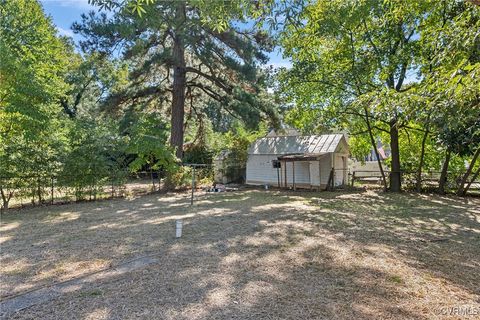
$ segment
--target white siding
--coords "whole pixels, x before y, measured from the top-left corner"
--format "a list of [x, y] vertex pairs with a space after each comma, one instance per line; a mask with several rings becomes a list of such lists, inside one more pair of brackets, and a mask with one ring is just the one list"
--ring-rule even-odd
[[[321, 157], [320, 161], [295, 161], [295, 181], [297, 185], [306, 185], [319, 186], [319, 177], [321, 186], [327, 185], [332, 165], [331, 163], [332, 155], [328, 154]], [[247, 184], [258, 185], [269, 184], [273, 186], [278, 186], [277, 169], [272, 167], [272, 160], [276, 160], [279, 155], [249, 155], [247, 163], [246, 177]], [[344, 181], [345, 169], [343, 157], [347, 156], [343, 154], [335, 154], [334, 158], [335, 164], [335, 185], [341, 185]], [[287, 169], [287, 182], [288, 186], [292, 186], [293, 180], [293, 166], [292, 162], [286, 162]], [[282, 162], [282, 168], [279, 169], [280, 179], [280, 183], [283, 188], [285, 178], [284, 176], [285, 170], [284, 166], [285, 162]], [[320, 170], [320, 178], [319, 175], [319, 168]]]
[[[305, 162], [295, 161], [295, 182], [298, 186], [298, 184], [306, 184], [310, 185], [310, 176], [309, 163]], [[293, 162], [286, 162], [287, 174], [287, 183], [289, 186], [293, 185]], [[281, 167], [281, 182], [284, 186], [285, 176], [285, 168]], [[282, 162], [282, 166], [286, 163]]]
[[320, 179], [319, 172], [319, 162], [317, 161], [310, 161], [309, 164], [310, 171], [311, 183], [314, 186], [319, 186], [319, 177]]
[[327, 185], [330, 174], [331, 168], [332, 167], [331, 162], [331, 158], [330, 154], [326, 154], [328, 155], [323, 156], [320, 161], [321, 179], [321, 185]]
[[271, 185], [277, 185], [277, 169], [273, 168], [272, 161], [277, 159], [279, 157], [276, 155], [249, 155], [247, 162], [246, 171], [246, 179], [247, 184], [263, 184], [267, 183]]
[[[336, 186], [341, 185], [344, 183], [344, 177], [347, 174], [345, 170], [346, 169], [344, 163], [344, 155], [340, 154], [335, 154], [335, 184]], [[345, 182], [346, 184], [346, 179]]]
[[[311, 183], [315, 186], [319, 186], [319, 178], [321, 182], [320, 185], [325, 185], [328, 183], [328, 179], [330, 174], [331, 167], [330, 162], [330, 155], [326, 155], [320, 158], [320, 164], [319, 161], [311, 161], [310, 164], [310, 174], [312, 182]], [[319, 169], [321, 170], [320, 175], [319, 174]]]

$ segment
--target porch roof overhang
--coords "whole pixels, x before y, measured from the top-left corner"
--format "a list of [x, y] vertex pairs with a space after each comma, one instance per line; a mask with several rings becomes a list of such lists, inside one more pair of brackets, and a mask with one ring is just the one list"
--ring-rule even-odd
[[310, 154], [304, 153], [302, 154], [289, 154], [283, 155], [278, 157], [278, 160], [283, 161], [289, 162], [298, 161], [316, 161], [320, 160], [320, 157], [329, 153], [320, 153]]

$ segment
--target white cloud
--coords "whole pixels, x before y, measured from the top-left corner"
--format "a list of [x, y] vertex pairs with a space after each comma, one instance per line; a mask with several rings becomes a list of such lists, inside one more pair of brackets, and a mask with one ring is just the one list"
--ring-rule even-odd
[[73, 37], [74, 35], [73, 31], [68, 29], [64, 29], [58, 26], [57, 25], [58, 34], [64, 36]]

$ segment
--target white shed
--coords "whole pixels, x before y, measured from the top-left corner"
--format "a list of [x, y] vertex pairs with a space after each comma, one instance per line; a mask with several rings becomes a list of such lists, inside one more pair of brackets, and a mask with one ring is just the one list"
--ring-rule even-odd
[[248, 152], [246, 183], [252, 185], [263, 185], [267, 184], [280, 187], [293, 188], [309, 188], [322, 189], [328, 186], [339, 186], [347, 183], [349, 146], [344, 134], [329, 134], [327, 135], [293, 136], [282, 136], [266, 137], [258, 140], [251, 145]]

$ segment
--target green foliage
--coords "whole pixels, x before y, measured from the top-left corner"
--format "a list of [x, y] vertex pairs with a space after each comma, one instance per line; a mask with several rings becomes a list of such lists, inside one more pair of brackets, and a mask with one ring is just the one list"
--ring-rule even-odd
[[371, 142], [369, 137], [365, 135], [357, 135], [349, 138], [349, 144], [351, 156], [359, 161], [364, 161], [365, 157], [371, 152], [372, 148]]
[[171, 171], [175, 170], [175, 166], [176, 160], [170, 147], [167, 146], [167, 139], [168, 129], [166, 123], [163, 122], [161, 117], [157, 114], [141, 114], [130, 127], [128, 134], [129, 139], [126, 153], [135, 156], [135, 159], [128, 165], [132, 171], [138, 171], [145, 167], [155, 170], [162, 169], [166, 171]]
[[[402, 166], [402, 170], [409, 172], [413, 172], [417, 171], [419, 165], [422, 143], [424, 132], [417, 130], [409, 130], [400, 136], [400, 155]], [[432, 138], [432, 136], [428, 136], [425, 145], [425, 152], [423, 168], [426, 171], [440, 171], [443, 154], [438, 150], [438, 146]], [[420, 129], [421, 127], [412, 123], [410, 127]]]
[[0, 112], [0, 178], [0, 191], [4, 207], [8, 206], [9, 197], [15, 192], [19, 195], [36, 197], [40, 202], [44, 195], [46, 187], [50, 188], [52, 176], [59, 177], [58, 183], [67, 187], [73, 187], [77, 193], [77, 198], [82, 198], [85, 188], [98, 188], [109, 177], [124, 165], [124, 143], [118, 134], [118, 128], [105, 119], [100, 117], [96, 103], [103, 93], [106, 86], [111, 90], [115, 89], [114, 84], [120, 82], [115, 77], [118, 73], [108, 71], [109, 63], [99, 63], [99, 56], [91, 56], [84, 59], [73, 51], [73, 46], [68, 39], [56, 36], [57, 32], [50, 19], [46, 17], [37, 1], [30, 0], [8, 1], [1, 1], [0, 12]]
[[122, 172], [125, 165], [122, 149], [126, 139], [114, 134], [116, 126], [102, 119], [90, 120], [84, 119], [81, 121], [72, 121], [69, 129], [68, 136], [69, 146], [65, 157], [62, 162], [63, 166], [62, 170], [59, 175], [61, 184], [68, 187], [72, 187], [76, 190], [77, 198], [82, 198], [82, 191], [88, 188], [100, 186], [107, 184], [111, 181], [113, 177], [118, 178]]
[[[131, 103], [142, 104], [145, 109], [161, 109], [171, 116], [171, 136], [175, 138], [174, 146], [181, 150], [183, 143], [183, 128], [178, 124], [183, 122], [183, 110], [191, 118], [201, 122], [204, 115], [210, 116], [214, 122], [224, 117], [242, 119], [245, 125], [251, 129], [256, 129], [259, 122], [268, 119], [277, 127], [279, 123], [278, 115], [275, 111], [275, 104], [266, 90], [265, 74], [260, 70], [259, 65], [267, 61], [264, 51], [272, 50], [272, 41], [262, 29], [244, 27], [247, 17], [253, 13], [251, 4], [246, 1], [206, 1], [202, 0], [184, 1], [121, 1], [99, 0], [92, 2], [112, 11], [112, 16], [91, 14], [83, 16], [81, 23], [75, 23], [73, 27], [76, 32], [83, 34], [87, 39], [81, 43], [84, 51], [111, 54], [113, 46], [125, 61], [129, 63], [129, 85], [109, 95], [106, 104], [117, 110], [128, 107]], [[213, 107], [221, 112], [214, 113], [204, 110]], [[178, 87], [172, 91], [174, 79], [178, 80]]]
[[230, 157], [239, 163], [246, 164], [248, 156], [248, 149], [251, 143], [252, 143], [259, 138], [265, 136], [267, 132], [267, 128], [265, 124], [263, 124], [258, 131], [248, 131], [243, 127], [239, 125], [236, 126], [233, 131], [227, 132], [224, 137], [225, 141], [225, 146], [230, 152]]
[[[366, 141], [371, 140], [365, 133], [371, 131], [375, 138], [387, 136], [392, 148], [392, 159], [400, 159], [394, 163], [397, 170], [438, 169], [447, 148], [459, 156], [470, 157], [480, 144], [480, 110], [478, 98], [480, 91], [480, 50], [478, 32], [480, 25], [480, 7], [468, 1], [379, 1], [369, 0], [347, 1], [336, 0], [330, 1], [317, 0], [310, 3], [302, 9], [296, 23], [288, 24], [281, 34], [281, 41], [287, 56], [293, 60], [293, 67], [289, 70], [282, 70], [277, 74], [283, 99], [293, 105], [285, 117], [288, 122], [307, 131], [315, 130], [319, 123], [348, 130], [360, 140], [353, 139], [353, 151], [358, 157], [367, 150]], [[428, 131], [423, 162], [420, 159], [424, 131]], [[399, 150], [393, 148], [398, 142]]]
[[221, 168], [226, 176], [232, 178], [236, 178], [244, 174], [248, 157], [248, 148], [254, 141], [266, 135], [267, 131], [267, 126], [264, 124], [261, 125], [258, 131], [250, 131], [237, 124], [232, 131], [225, 133], [222, 137], [222, 145], [219, 151], [226, 151], [225, 158], [223, 162], [223, 168]]
[[[231, 19], [235, 19], [244, 20], [248, 17], [259, 18], [271, 11], [274, 6], [274, 2], [270, 0], [264, 1], [256, 1], [254, 2], [246, 0], [229, 1], [221, 0], [191, 0], [187, 2], [190, 6], [198, 8], [202, 13], [201, 22], [216, 31], [224, 31], [228, 29]], [[124, 1], [114, 0], [90, 0], [91, 4], [98, 5], [101, 9], [110, 10], [121, 10], [138, 15], [140, 17], [148, 11], [150, 6], [161, 4], [165, 0], [128, 0]]]
[[[68, 54], [72, 48], [63, 39], [56, 37], [56, 31], [50, 20], [44, 15], [38, 2], [31, 0], [1, 1], [0, 12], [0, 88], [0, 176], [15, 177], [14, 185], [21, 186], [27, 183], [23, 178], [33, 175], [43, 176], [57, 172], [61, 165], [60, 161], [67, 144], [66, 131], [62, 122], [62, 116], [56, 102], [68, 87], [63, 78], [68, 67]], [[0, 190], [4, 196], [4, 190], [0, 183]]]
[[50, 19], [46, 17], [37, 1], [31, 0], [3, 0], [0, 9], [0, 42], [1, 70], [0, 93], [2, 110], [12, 113], [17, 112], [29, 120], [35, 129], [42, 125], [41, 121], [48, 119], [48, 113], [55, 113], [51, 104], [62, 95], [67, 86], [63, 80], [63, 76], [67, 69], [69, 48], [64, 40], [56, 37], [56, 30]]
[[197, 164], [210, 164], [212, 163], [213, 153], [208, 146], [204, 145], [193, 145], [185, 150], [185, 152], [183, 160], [184, 163]]
[[478, 96], [480, 91], [480, 41], [477, 33], [480, 28], [480, 7], [468, 2], [445, 1], [442, 6], [437, 6], [427, 18], [420, 40], [422, 45], [422, 72], [425, 76], [422, 85], [421, 94], [429, 97], [429, 108], [432, 114], [431, 120], [433, 133], [437, 141], [445, 148], [461, 156], [471, 156], [480, 145], [480, 105]]
[[191, 167], [177, 166], [174, 171], [173, 169], [170, 173], [168, 177], [168, 182], [173, 186], [177, 188], [182, 188], [189, 187], [191, 184], [193, 171]]
[[128, 66], [124, 63], [120, 61], [112, 61], [101, 55], [94, 53], [83, 57], [78, 54], [72, 55], [69, 68], [64, 80], [68, 83], [69, 87], [64, 96], [61, 97], [60, 104], [67, 115], [72, 118], [79, 117], [85, 117], [89, 118], [99, 116], [102, 111], [109, 111], [108, 109], [102, 110], [99, 107], [99, 103], [103, 101], [108, 94], [112, 94], [121, 89], [128, 84], [127, 73], [128, 75]]

